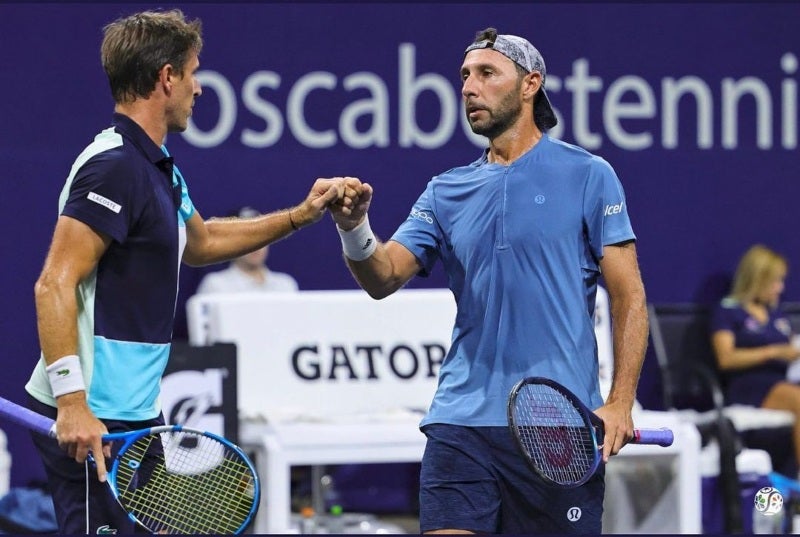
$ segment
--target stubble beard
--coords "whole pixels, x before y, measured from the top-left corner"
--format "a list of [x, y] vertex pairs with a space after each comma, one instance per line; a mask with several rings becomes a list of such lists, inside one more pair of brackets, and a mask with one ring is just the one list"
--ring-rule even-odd
[[513, 92], [509, 92], [502, 100], [494, 110], [489, 109], [485, 109], [489, 116], [486, 121], [472, 120], [467, 116], [472, 131], [476, 134], [484, 136], [491, 140], [499, 136], [505, 132], [517, 121], [520, 116], [522, 109], [521, 105]]

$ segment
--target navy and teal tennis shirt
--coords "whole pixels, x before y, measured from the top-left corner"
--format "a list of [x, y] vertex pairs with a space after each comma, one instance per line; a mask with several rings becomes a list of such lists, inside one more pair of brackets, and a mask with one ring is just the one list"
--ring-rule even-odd
[[[134, 421], [155, 418], [160, 412], [159, 394], [160, 380], [168, 360], [177, 296], [180, 262], [186, 241], [185, 224], [194, 211], [185, 183], [165, 148], [154, 143], [137, 123], [122, 114], [114, 114], [111, 127], [101, 132], [74, 162], [59, 200], [60, 215], [78, 220], [112, 239], [93, 273], [80, 283], [78, 291], [78, 317], [79, 350], [90, 408], [98, 418]], [[42, 357], [25, 388], [31, 395], [45, 404], [55, 405]]]

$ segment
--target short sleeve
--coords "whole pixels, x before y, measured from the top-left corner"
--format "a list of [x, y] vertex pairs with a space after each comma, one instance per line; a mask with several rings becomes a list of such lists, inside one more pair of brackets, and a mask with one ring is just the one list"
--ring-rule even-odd
[[67, 186], [68, 192], [60, 213], [81, 221], [97, 231], [108, 235], [118, 243], [124, 242], [128, 234], [133, 218], [137, 211], [137, 197], [134, 193], [136, 182], [130, 167], [124, 165], [123, 159], [115, 159], [110, 155], [103, 153], [87, 161], [75, 174], [72, 180]]
[[736, 309], [728, 306], [722, 303], [719, 303], [713, 308], [710, 321], [710, 332], [713, 333], [724, 330], [726, 331], [737, 332], [736, 319]]
[[440, 246], [443, 242], [441, 229], [436, 218], [436, 213], [433, 201], [433, 181], [431, 181], [412, 207], [408, 216], [391, 238], [405, 247], [416, 257], [422, 268], [419, 274], [423, 276], [428, 276], [440, 255]]
[[590, 162], [590, 166], [586, 190], [584, 198], [584, 221], [587, 231], [590, 247], [594, 256], [598, 259], [602, 258], [602, 251], [604, 246], [636, 239], [629, 217], [627, 204], [623, 187], [615, 172], [608, 162], [601, 158], [595, 156]]

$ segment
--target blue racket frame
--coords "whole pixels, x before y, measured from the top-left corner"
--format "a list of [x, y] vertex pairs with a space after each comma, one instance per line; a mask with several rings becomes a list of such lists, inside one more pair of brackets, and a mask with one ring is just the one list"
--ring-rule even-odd
[[[220, 436], [210, 432], [187, 428], [180, 425], [165, 425], [126, 432], [114, 433], [103, 435], [103, 440], [114, 442], [123, 441], [122, 445], [116, 450], [117, 456], [113, 458], [112, 466], [108, 471], [107, 482], [114, 497], [119, 504], [119, 493], [116, 485], [121, 456], [129, 446], [141, 438], [150, 434], [185, 432], [210, 437], [235, 452], [240, 456], [242, 462], [246, 463], [252, 474], [253, 482], [253, 502], [246, 519], [233, 534], [238, 534], [244, 531], [252, 522], [258, 510], [260, 503], [260, 481], [254, 465], [250, 459], [239, 446]], [[0, 415], [28, 429], [53, 438], [57, 438], [56, 429], [56, 424], [54, 420], [4, 398], [0, 396]], [[130, 519], [141, 526], [146, 527], [121, 502], [120, 505], [127, 511]], [[91, 452], [88, 457], [93, 461]]]

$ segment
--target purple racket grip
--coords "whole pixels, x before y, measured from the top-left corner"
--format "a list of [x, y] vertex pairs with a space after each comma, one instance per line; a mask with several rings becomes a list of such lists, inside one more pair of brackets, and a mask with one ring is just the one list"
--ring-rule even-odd
[[658, 429], [635, 429], [632, 443], [643, 444], [651, 444], [658, 445], [665, 447], [671, 446], [674, 440], [674, 435], [672, 430], [668, 428], [662, 428]]
[[53, 437], [56, 437], [55, 425], [55, 421], [45, 416], [43, 416], [27, 408], [0, 397], [0, 414], [10, 420], [39, 433]]

